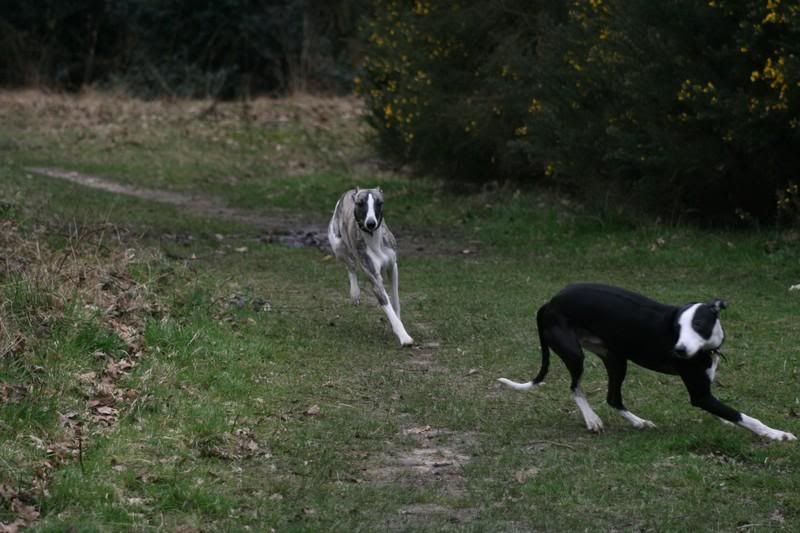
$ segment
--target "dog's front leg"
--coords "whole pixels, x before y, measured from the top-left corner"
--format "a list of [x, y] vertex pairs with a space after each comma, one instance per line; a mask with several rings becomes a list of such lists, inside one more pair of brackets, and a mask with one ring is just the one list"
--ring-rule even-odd
[[655, 424], [648, 420], [639, 417], [627, 410], [623, 403], [622, 392], [622, 385], [625, 379], [627, 371], [627, 359], [620, 357], [612, 353], [608, 353], [602, 359], [607, 371], [609, 380], [608, 384], [607, 403], [618, 411], [621, 416], [637, 429], [650, 428], [656, 428]]
[[758, 435], [771, 440], [786, 441], [797, 440], [796, 436], [791, 433], [771, 428], [760, 421], [736, 410], [719, 401], [710, 391], [710, 380], [703, 382], [690, 376], [681, 375], [690, 393], [691, 404], [732, 423], [750, 430]]
[[402, 346], [409, 346], [413, 344], [413, 340], [406, 331], [404, 326], [392, 307], [387, 293], [380, 280], [374, 280], [378, 282], [374, 284], [374, 293], [380, 305], [387, 317], [391, 325], [393, 331], [398, 338]]
[[739, 412], [725, 405], [709, 393], [709, 394], [696, 400], [692, 399], [692, 404], [720, 417], [721, 418], [732, 423], [750, 430], [760, 436], [771, 440], [786, 441], [796, 440], [796, 436], [791, 433], [771, 428], [760, 421], [745, 414]]
[[412, 346], [413, 340], [408, 334], [399, 317], [392, 306], [380, 275], [380, 271], [367, 255], [362, 263], [365, 272], [369, 277], [373, 286], [373, 291], [379, 304], [386, 315], [391, 325], [393, 331], [398, 338], [402, 346]]
[[789, 441], [793, 440], [797, 440], [797, 437], [791, 433], [786, 432], [774, 429], [767, 426], [758, 420], [742, 413], [740, 413], [741, 419], [737, 424], [748, 429], [761, 436], [774, 440], [785, 440]]

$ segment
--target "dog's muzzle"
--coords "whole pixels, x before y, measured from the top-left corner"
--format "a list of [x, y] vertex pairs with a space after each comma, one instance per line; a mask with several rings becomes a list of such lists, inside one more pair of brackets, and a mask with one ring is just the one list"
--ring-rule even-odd
[[691, 354], [690, 356], [687, 351], [684, 347], [677, 347], [673, 349], [673, 353], [677, 358], [682, 359], [687, 359], [691, 358]]
[[712, 355], [717, 355], [724, 358], [724, 354], [718, 348], [709, 350], [700, 350], [690, 356], [684, 348], [673, 348], [673, 355], [677, 358], [687, 360], [692, 358], [699, 354], [704, 352], [708, 353]]

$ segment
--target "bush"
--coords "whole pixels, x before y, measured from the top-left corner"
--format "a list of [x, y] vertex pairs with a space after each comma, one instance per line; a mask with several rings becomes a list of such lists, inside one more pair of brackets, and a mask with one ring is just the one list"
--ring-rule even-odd
[[535, 64], [538, 10], [531, 11], [531, 2], [520, 0], [489, 4], [476, 0], [458, 3], [417, 1], [409, 3], [392, 0], [377, 0], [373, 6], [373, 15], [364, 25], [362, 37], [368, 43], [361, 74], [356, 80], [356, 91], [364, 96], [369, 110], [369, 120], [379, 133], [378, 141], [384, 155], [402, 161], [409, 161], [428, 171], [433, 171], [455, 179], [485, 181], [532, 172], [529, 162], [520, 165], [513, 144], [515, 131], [528, 104], [517, 94], [530, 76], [525, 67]]
[[460, 180], [546, 180], [578, 190], [596, 191], [608, 187], [619, 188], [655, 212], [721, 220], [735, 217], [774, 220], [781, 201], [788, 206], [787, 194], [799, 168], [798, 119], [800, 7], [775, 0], [624, 2], [620, 0], [577, 0], [570, 3], [509, 1], [486, 3], [475, 0], [449, 4], [377, 0], [375, 14], [364, 28], [369, 47], [357, 88], [365, 96], [383, 153]]

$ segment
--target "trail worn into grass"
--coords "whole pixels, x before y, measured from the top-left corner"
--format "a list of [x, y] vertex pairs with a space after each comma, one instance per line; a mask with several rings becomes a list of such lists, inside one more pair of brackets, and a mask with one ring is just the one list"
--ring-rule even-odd
[[[215, 218], [253, 227], [267, 234], [263, 240], [293, 247], [316, 247], [326, 252], [330, 251], [327, 236], [327, 221], [313, 220], [309, 217], [303, 217], [279, 208], [270, 208], [274, 213], [269, 215], [244, 209], [226, 206], [221, 199], [196, 193], [190, 194], [167, 190], [138, 187], [123, 184], [101, 176], [55, 168], [34, 167], [26, 170], [32, 173], [43, 176], [65, 180], [89, 188], [169, 205], [185, 210], [202, 217]], [[466, 252], [474, 253], [475, 244], [473, 241], [468, 250], [466, 245], [440, 235], [428, 236], [417, 234], [405, 234], [400, 244], [402, 253], [413, 255], [458, 255]]]
[[237, 223], [253, 226], [273, 236], [277, 242], [293, 246], [310, 246], [323, 247], [327, 246], [326, 228], [322, 223], [306, 221], [295, 215], [279, 210], [273, 215], [258, 214], [245, 210], [227, 207], [218, 199], [197, 194], [189, 194], [173, 191], [136, 187], [123, 184], [99, 176], [53, 168], [28, 168], [31, 173], [65, 180], [90, 188], [170, 205], [190, 211], [198, 216], [218, 218]]

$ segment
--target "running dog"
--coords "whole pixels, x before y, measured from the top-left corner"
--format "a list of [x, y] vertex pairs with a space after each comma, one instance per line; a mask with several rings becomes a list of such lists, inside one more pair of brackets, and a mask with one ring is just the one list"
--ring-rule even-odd
[[519, 383], [503, 378], [499, 381], [517, 390], [528, 390], [542, 383], [548, 371], [550, 348], [562, 359], [570, 373], [572, 397], [580, 410], [589, 431], [598, 432], [603, 430], [602, 421], [592, 409], [580, 386], [584, 360], [583, 348], [602, 358], [608, 374], [607, 402], [636, 428], [655, 427], [652, 422], [638, 417], [624, 407], [621, 390], [629, 360], [648, 369], [667, 374], [679, 375], [686, 386], [692, 404], [726, 421], [746, 428], [760, 436], [774, 440], [797, 440], [793, 434], [771, 428], [759, 421], [725, 405], [712, 395], [710, 388], [715, 376], [720, 357], [719, 349], [725, 337], [719, 318], [720, 311], [728, 305], [720, 299], [707, 303], [691, 303], [680, 307], [662, 304], [628, 290], [600, 284], [575, 284], [566, 287], [538, 310], [537, 321], [542, 358], [540, 372], [531, 382]]
[[[336, 258], [344, 262], [348, 272], [350, 287], [350, 298], [354, 305], [360, 302], [360, 290], [356, 273], [358, 267], [366, 274], [372, 284], [374, 294], [387, 317], [394, 333], [403, 347], [413, 345], [413, 340], [408, 334], [400, 319], [400, 304], [398, 290], [398, 270], [395, 238], [383, 220], [383, 193], [380, 188], [368, 189], [356, 189], [345, 192], [338, 201], [328, 228], [328, 239]], [[386, 273], [391, 281], [391, 294], [387, 294], [382, 277]]]

